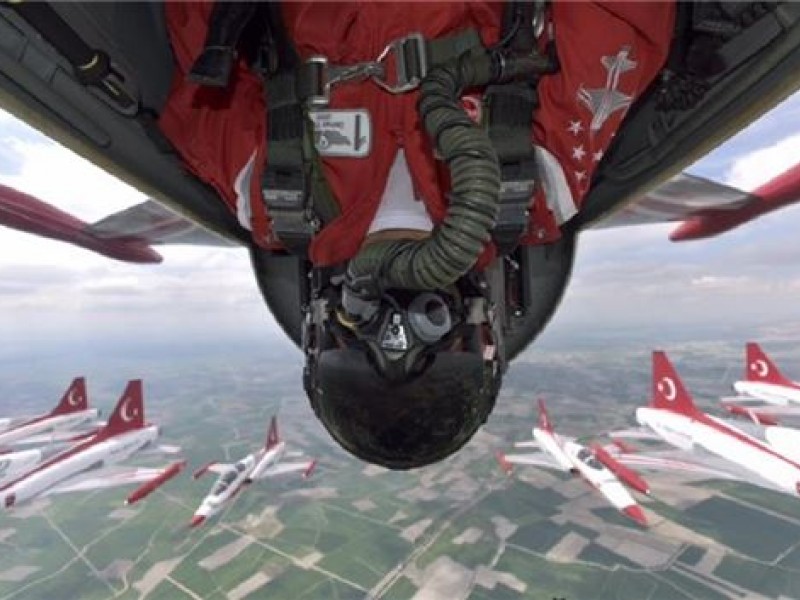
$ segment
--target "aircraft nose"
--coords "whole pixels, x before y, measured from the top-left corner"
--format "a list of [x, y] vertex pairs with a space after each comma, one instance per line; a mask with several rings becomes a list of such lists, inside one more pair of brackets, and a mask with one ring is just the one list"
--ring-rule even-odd
[[192, 518], [189, 524], [190, 529], [191, 528], [195, 528], [201, 525], [206, 519], [205, 515], [195, 514]]

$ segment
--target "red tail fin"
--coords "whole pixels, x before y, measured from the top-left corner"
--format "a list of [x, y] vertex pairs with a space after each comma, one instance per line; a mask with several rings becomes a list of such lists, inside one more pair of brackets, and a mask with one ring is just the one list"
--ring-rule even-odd
[[546, 408], [544, 400], [540, 398], [538, 401], [539, 409], [539, 414], [538, 427], [545, 431], [552, 432], [553, 430], [552, 424], [550, 421]]
[[271, 419], [269, 427], [265, 444], [265, 448], [268, 450], [276, 446], [280, 441], [277, 423], [277, 419], [274, 415]]
[[698, 412], [691, 397], [685, 388], [676, 371], [663, 351], [654, 351], [653, 355], [652, 394], [651, 406], [657, 408], [685, 414], [693, 414]]
[[106, 434], [116, 434], [135, 429], [143, 428], [144, 424], [144, 410], [142, 386], [142, 380], [131, 380], [128, 383], [122, 395], [108, 421], [103, 431]]
[[65, 392], [57, 406], [51, 411], [50, 415], [58, 415], [71, 413], [88, 409], [88, 399], [86, 390], [85, 377], [77, 377], [72, 382]]
[[750, 381], [771, 383], [778, 384], [791, 384], [793, 383], [783, 376], [775, 365], [757, 343], [751, 342], [746, 343], [746, 367], [745, 378]]

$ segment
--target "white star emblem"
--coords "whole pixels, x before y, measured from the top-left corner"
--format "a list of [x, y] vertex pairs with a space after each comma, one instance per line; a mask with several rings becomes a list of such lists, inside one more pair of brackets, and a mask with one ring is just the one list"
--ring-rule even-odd
[[593, 153], [593, 160], [594, 162], [598, 162], [602, 159], [603, 155], [603, 151], [602, 150], [598, 150], [598, 151]]
[[587, 175], [585, 170], [580, 170], [582, 171], [575, 171], [574, 174], [576, 180], [580, 183], [585, 179]]
[[571, 133], [576, 136], [580, 134], [583, 130], [583, 126], [580, 120], [574, 121], [571, 120], [567, 129]]
[[582, 144], [578, 146], [572, 148], [572, 158], [579, 161], [583, 159], [586, 154], [586, 152]]

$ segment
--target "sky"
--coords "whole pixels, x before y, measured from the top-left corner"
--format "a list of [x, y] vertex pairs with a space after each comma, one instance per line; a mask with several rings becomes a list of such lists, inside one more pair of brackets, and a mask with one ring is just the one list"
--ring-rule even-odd
[[[160, 247], [165, 260], [160, 266], [126, 265], [69, 245], [0, 228], [0, 334], [5, 340], [25, 343], [88, 339], [94, 337], [145, 341], [179, 337], [183, 339], [264, 337], [289, 347], [263, 304], [250, 271], [247, 253], [242, 249]], [[572, 282], [548, 336], [562, 331], [596, 327], [626, 328], [657, 324], [674, 327], [711, 323], [741, 326], [788, 321], [798, 321], [800, 245], [800, 207], [791, 207], [716, 239], [675, 245], [666, 239], [672, 226], [647, 226], [587, 232], [581, 238]], [[144, 200], [145, 196], [0, 110], [0, 182], [31, 194], [89, 222]], [[795, 164], [800, 156], [800, 129], [786, 126], [800, 121], [800, 92], [690, 168], [688, 172], [750, 190]]]

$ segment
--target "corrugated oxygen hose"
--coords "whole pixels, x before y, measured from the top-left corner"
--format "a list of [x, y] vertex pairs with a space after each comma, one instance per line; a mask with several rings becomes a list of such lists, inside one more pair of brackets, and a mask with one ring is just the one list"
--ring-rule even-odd
[[467, 54], [433, 68], [422, 82], [418, 111], [437, 151], [449, 168], [452, 183], [448, 211], [442, 222], [426, 240], [397, 240], [375, 243], [364, 247], [349, 263], [345, 281], [349, 292], [363, 299], [373, 297], [388, 288], [432, 290], [446, 287], [464, 275], [476, 262], [495, 225], [501, 184], [498, 158], [486, 131], [474, 123], [465, 112], [460, 101], [463, 91], [468, 88], [484, 86], [497, 80], [500, 65], [486, 52]]

